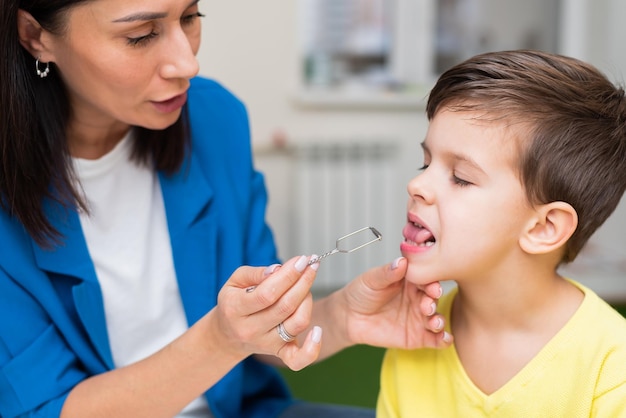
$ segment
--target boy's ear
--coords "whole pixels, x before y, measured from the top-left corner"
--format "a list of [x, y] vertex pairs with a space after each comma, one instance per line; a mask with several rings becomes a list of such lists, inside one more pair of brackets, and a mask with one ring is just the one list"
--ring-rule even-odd
[[576, 230], [578, 222], [577, 212], [570, 204], [563, 202], [552, 202], [537, 207], [535, 215], [531, 220], [520, 238], [520, 246], [526, 253], [533, 254], [544, 254], [552, 252], [562, 248]]
[[42, 61], [47, 62], [51, 60], [43, 56], [47, 51], [45, 37], [46, 32], [31, 14], [22, 9], [19, 9], [17, 19], [18, 34], [20, 43], [35, 59], [41, 57]]

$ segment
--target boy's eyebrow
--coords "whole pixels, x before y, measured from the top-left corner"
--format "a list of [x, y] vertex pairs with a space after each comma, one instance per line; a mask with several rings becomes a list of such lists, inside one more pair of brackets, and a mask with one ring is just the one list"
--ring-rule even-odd
[[[166, 12], [137, 12], [121, 18], [116, 19], [111, 22], [116, 23], [125, 23], [139, 21], [147, 21], [165, 18], [169, 14]], [[186, 9], [194, 5], [200, 1], [198, 0], [192, 0], [186, 7]]]
[[[463, 162], [469, 165], [483, 173], [485, 172], [476, 161], [470, 157], [462, 154], [451, 152], [446, 154], [451, 157], [452, 160]], [[423, 142], [420, 144], [424, 152], [428, 152], [430, 155], [430, 151], [428, 147], [425, 142]]]

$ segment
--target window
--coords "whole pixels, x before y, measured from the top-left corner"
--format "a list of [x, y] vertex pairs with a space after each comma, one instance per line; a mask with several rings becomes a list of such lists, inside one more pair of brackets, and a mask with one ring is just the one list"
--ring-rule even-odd
[[337, 87], [342, 89], [359, 88], [366, 86], [372, 88], [390, 85], [393, 81], [389, 69], [391, 55], [393, 20], [393, 2], [385, 0], [304, 0], [305, 27], [303, 47], [304, 53], [303, 59], [304, 79], [308, 87], [315, 88]]
[[559, 21], [558, 8], [560, 0], [438, 0], [435, 46], [435, 71], [439, 73], [460, 61], [482, 52], [499, 50], [525, 48], [554, 52], [558, 52]]
[[563, 7], [573, 0], [429, 0], [300, 0], [301, 24], [301, 70], [302, 90], [299, 99], [350, 104], [369, 102], [406, 105], [416, 105], [437, 76], [452, 65], [478, 53], [493, 50], [529, 48], [558, 52]]

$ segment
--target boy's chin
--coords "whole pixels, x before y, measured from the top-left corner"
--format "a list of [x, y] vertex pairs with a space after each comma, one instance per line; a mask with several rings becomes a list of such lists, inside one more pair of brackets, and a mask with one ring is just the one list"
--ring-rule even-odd
[[405, 275], [405, 279], [409, 282], [419, 286], [421, 286], [442, 280], [434, 274], [432, 274], [418, 264], [410, 261], [410, 257], [405, 256], [409, 261], [407, 271]]

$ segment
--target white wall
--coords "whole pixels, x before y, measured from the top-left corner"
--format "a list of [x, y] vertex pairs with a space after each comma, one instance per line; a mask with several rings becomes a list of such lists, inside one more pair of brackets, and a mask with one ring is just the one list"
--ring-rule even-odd
[[[399, 140], [404, 148], [398, 167], [400, 177], [407, 180], [414, 175], [421, 162], [419, 143], [423, 138], [427, 127], [422, 106], [389, 109], [303, 108], [295, 104], [293, 98], [298, 86], [299, 63], [298, 56], [297, 0], [260, 0], [252, 1], [230, 0], [203, 0], [200, 8], [207, 16], [203, 21], [203, 42], [199, 56], [202, 74], [219, 79], [246, 103], [249, 110], [253, 142], [258, 150], [265, 148], [275, 136], [284, 134], [289, 141], [326, 140], [362, 138], [387, 138]], [[584, 37], [584, 43], [570, 43], [572, 54], [595, 64], [615, 80], [622, 80], [626, 71], [626, 50], [623, 45], [626, 35], [626, 25], [621, 24], [626, 12], [626, 2], [619, 0], [567, 0], [585, 7], [594, 7], [586, 22], [591, 33]], [[263, 158], [258, 158], [259, 167], [266, 172], [271, 197], [269, 219], [274, 226], [280, 244], [286, 228], [281, 222], [281, 212], [287, 205], [280, 165], [262, 163]], [[599, 233], [604, 247], [608, 247], [615, 257], [626, 260], [626, 211], [624, 202], [607, 227]], [[626, 266], [622, 266], [619, 280], [588, 283], [600, 289], [601, 294], [609, 297], [617, 291], [626, 301]], [[391, 186], [397, 195], [398, 209], [397, 237], [389, 238], [399, 240], [401, 226], [404, 222], [405, 190], [404, 181]], [[295, 254], [280, 254], [285, 258]], [[570, 34], [577, 33], [574, 27]]]
[[293, 99], [297, 89], [299, 73], [296, 0], [289, 1], [279, 0], [249, 1], [230, 0], [202, 3], [202, 11], [208, 15], [203, 21], [203, 42], [199, 56], [202, 74], [214, 77], [222, 81], [247, 104], [250, 113], [253, 141], [259, 146], [270, 142], [275, 132], [284, 131], [291, 140], [298, 141], [312, 138], [397, 137], [418, 141], [424, 135], [425, 127], [422, 108], [390, 111], [372, 110], [364, 111], [344, 110], [304, 109], [295, 104]]

